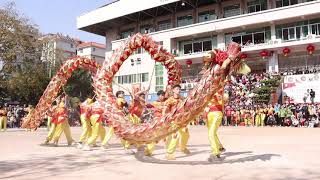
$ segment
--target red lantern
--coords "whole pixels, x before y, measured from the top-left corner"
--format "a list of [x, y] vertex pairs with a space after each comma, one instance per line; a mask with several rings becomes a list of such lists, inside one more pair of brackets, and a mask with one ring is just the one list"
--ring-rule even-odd
[[243, 53], [240, 55], [240, 59], [245, 59], [249, 56], [247, 54]]
[[191, 61], [193, 60], [187, 60], [186, 63], [188, 66], [189, 68], [191, 66], [193, 62]]
[[260, 51], [260, 55], [264, 60], [268, 55], [269, 57], [269, 55], [268, 51], [264, 50], [261, 52]]
[[309, 44], [306, 49], [307, 49], [307, 50], [310, 55], [314, 53], [313, 52], [315, 51], [315, 46], [310, 44]]
[[288, 55], [291, 51], [290, 49], [286, 47], [286, 48], [283, 49], [283, 54], [286, 58]]

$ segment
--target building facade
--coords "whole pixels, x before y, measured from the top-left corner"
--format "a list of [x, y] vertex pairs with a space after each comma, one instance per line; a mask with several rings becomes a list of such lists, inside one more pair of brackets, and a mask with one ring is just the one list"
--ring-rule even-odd
[[82, 42], [84, 43], [80, 43], [77, 47], [77, 55], [80, 56], [86, 57], [94, 60], [98, 63], [101, 64], [104, 62], [105, 58], [105, 54], [106, 50], [105, 49], [105, 45], [103, 44], [98, 43], [94, 42]]
[[76, 55], [76, 47], [80, 42], [79, 40], [57, 33], [59, 34], [47, 34], [41, 38], [45, 41], [44, 42], [41, 59], [44, 62], [46, 62], [48, 70], [49, 76], [51, 77], [55, 74], [54, 69], [59, 68], [63, 61], [68, 58]]
[[[201, 0], [141, 0], [137, 1], [127, 0], [118, 0], [78, 17], [77, 24], [79, 29], [106, 37], [106, 58], [125, 41], [127, 37], [137, 32], [150, 34], [153, 38], [174, 54], [183, 67], [183, 82], [182, 87], [187, 90], [193, 87], [193, 82], [197, 81], [199, 72], [203, 66], [202, 58], [207, 52], [215, 48], [225, 49], [228, 44], [233, 41], [241, 44], [243, 53], [245, 53], [246, 59], [253, 72], [282, 72], [290, 70], [303, 70], [313, 68], [319, 68], [320, 62], [320, 0]], [[121, 85], [129, 88], [130, 84], [138, 83], [146, 87], [151, 84], [150, 92], [155, 92], [165, 87], [167, 80], [166, 71], [161, 65], [154, 63], [144, 50], [139, 49], [124, 64], [116, 76], [114, 88], [117, 90]], [[191, 60], [192, 64], [187, 66], [186, 62]]]

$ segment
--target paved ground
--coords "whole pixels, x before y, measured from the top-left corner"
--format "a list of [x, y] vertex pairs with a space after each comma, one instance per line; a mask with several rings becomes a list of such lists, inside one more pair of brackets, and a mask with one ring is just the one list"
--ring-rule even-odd
[[[204, 126], [191, 127], [190, 149], [192, 153], [187, 156], [178, 152], [176, 161], [168, 161], [164, 160], [165, 152], [162, 145], [158, 146], [154, 157], [150, 158], [139, 155], [126, 155], [115, 137], [109, 150], [102, 151], [98, 148], [90, 152], [85, 152], [74, 147], [65, 146], [65, 139], [63, 138], [59, 147], [46, 147], [39, 145], [45, 138], [46, 130], [41, 129], [36, 132], [28, 132], [21, 130], [9, 130], [5, 132], [0, 132], [0, 179], [63, 179], [133, 179], [137, 180], [146, 179], [159, 179], [163, 180], [170, 179], [205, 179], [209, 180], [220, 179], [252, 179], [256, 180], [265, 179], [289, 180], [294, 179], [320, 179], [320, 128], [315, 129], [299, 128], [273, 128], [269, 127], [261, 128], [229, 127], [222, 127], [220, 131], [221, 139], [228, 151], [223, 154], [224, 160], [216, 163], [208, 163], [207, 158], [210, 151], [206, 134], [207, 130]], [[80, 128], [72, 128], [73, 137], [78, 138], [80, 133]]]

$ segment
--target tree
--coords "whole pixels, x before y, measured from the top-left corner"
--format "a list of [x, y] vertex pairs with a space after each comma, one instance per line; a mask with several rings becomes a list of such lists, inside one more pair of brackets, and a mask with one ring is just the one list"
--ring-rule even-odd
[[70, 96], [77, 97], [78, 97], [82, 100], [85, 100], [82, 98], [85, 98], [89, 96], [93, 96], [94, 92], [93, 91], [91, 73], [85, 70], [81, 69], [74, 71], [71, 77], [71, 78], [68, 79], [67, 84], [65, 88], [66, 93]]
[[279, 76], [274, 76], [270, 79], [264, 80], [261, 81], [262, 86], [260, 87], [255, 88], [253, 91], [255, 95], [254, 100], [257, 103], [261, 103], [265, 104], [269, 103], [271, 94], [276, 91], [276, 90], [279, 85], [281, 77]]
[[23, 62], [21, 68], [15, 71], [14, 75], [12, 76], [6, 81], [7, 91], [12, 100], [18, 101], [25, 104], [30, 104], [34, 105], [36, 104], [43, 93], [44, 90], [48, 84], [50, 79], [47, 75], [45, 66], [41, 63], [37, 63]]
[[40, 59], [44, 42], [40, 39], [41, 35], [38, 30], [36, 25], [31, 24], [29, 20], [21, 15], [16, 11], [14, 3], [10, 3], [0, 10], [0, 60], [4, 66], [0, 70], [0, 91], [1, 89], [0, 97], [5, 98], [9, 97], [13, 100], [18, 100], [22, 102], [35, 104], [38, 100], [43, 92], [48, 82], [48, 79], [43, 65]]

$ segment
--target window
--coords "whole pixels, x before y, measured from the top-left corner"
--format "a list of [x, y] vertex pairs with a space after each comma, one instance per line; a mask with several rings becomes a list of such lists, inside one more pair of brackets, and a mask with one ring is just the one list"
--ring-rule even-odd
[[270, 27], [264, 27], [266, 28], [257, 29], [245, 32], [240, 32], [233, 34], [227, 34], [226, 37], [226, 44], [227, 44], [231, 41], [235, 42], [242, 45], [243, 46], [247, 46], [265, 43], [272, 38], [271, 37], [271, 31]]
[[96, 49], [94, 46], [92, 49], [93, 53]]
[[124, 38], [126, 38], [130, 36], [134, 33], [134, 30], [132, 29], [128, 29], [128, 30], [121, 32], [121, 36], [122, 40]]
[[281, 7], [287, 6], [291, 5], [298, 4], [298, 0], [276, 0], [276, 8]]
[[143, 25], [145, 26], [141, 26], [140, 29], [140, 33], [145, 34], [149, 33], [154, 32], [154, 30], [152, 26], [150, 25]]
[[196, 42], [194, 43], [193, 44], [193, 52], [196, 53], [198, 52], [202, 52], [202, 42]]
[[258, 12], [264, 10], [268, 9], [267, 8], [267, 1], [265, 0], [253, 0], [255, 1], [251, 1], [247, 3], [248, 9], [248, 13]]
[[159, 21], [158, 24], [158, 29], [159, 31], [168, 29], [172, 28], [171, 20], [166, 20], [162, 21]]
[[212, 50], [212, 41], [204, 41], [203, 44], [203, 51], [208, 51]]
[[147, 82], [148, 80], [148, 73], [143, 73], [142, 72], [141, 77], [142, 82]]
[[184, 55], [196, 53], [200, 53], [205, 51], [209, 51], [213, 49], [212, 48], [217, 46], [216, 37], [211, 37], [213, 38], [204, 38], [188, 41], [183, 41], [179, 42], [179, 52], [181, 52], [180, 56], [181, 55]]
[[189, 54], [193, 52], [192, 48], [192, 44], [191, 43], [189, 44], [185, 44], [184, 47], [184, 54]]
[[119, 76], [115, 77], [118, 83], [121, 84], [130, 84], [135, 83], [146, 82], [148, 81], [148, 77], [149, 73], [144, 73], [140, 74], [135, 74]]
[[74, 48], [74, 45], [72, 44], [69, 45], [71, 46], [69, 47]]
[[156, 82], [155, 91], [158, 92], [159, 90], [163, 90], [163, 69], [164, 69], [162, 64], [158, 63], [155, 66], [155, 72]]
[[217, 16], [215, 15], [215, 11], [204, 11], [206, 12], [202, 12], [198, 14], [198, 21], [199, 23], [212, 20], [217, 19]]
[[230, 17], [238, 15], [240, 15], [240, 4], [235, 5], [227, 6], [223, 8], [224, 10], [224, 17]]
[[305, 39], [308, 35], [312, 34], [313, 35], [320, 35], [320, 19], [316, 19], [312, 20], [308, 20], [299, 22], [276, 26], [276, 37], [285, 41], [290, 40], [296, 40]]
[[79, 50], [79, 53], [83, 53], [83, 49], [81, 47]]
[[192, 15], [188, 15], [186, 16], [178, 17], [177, 20], [177, 27], [179, 27], [189, 25], [193, 23], [193, 19]]

